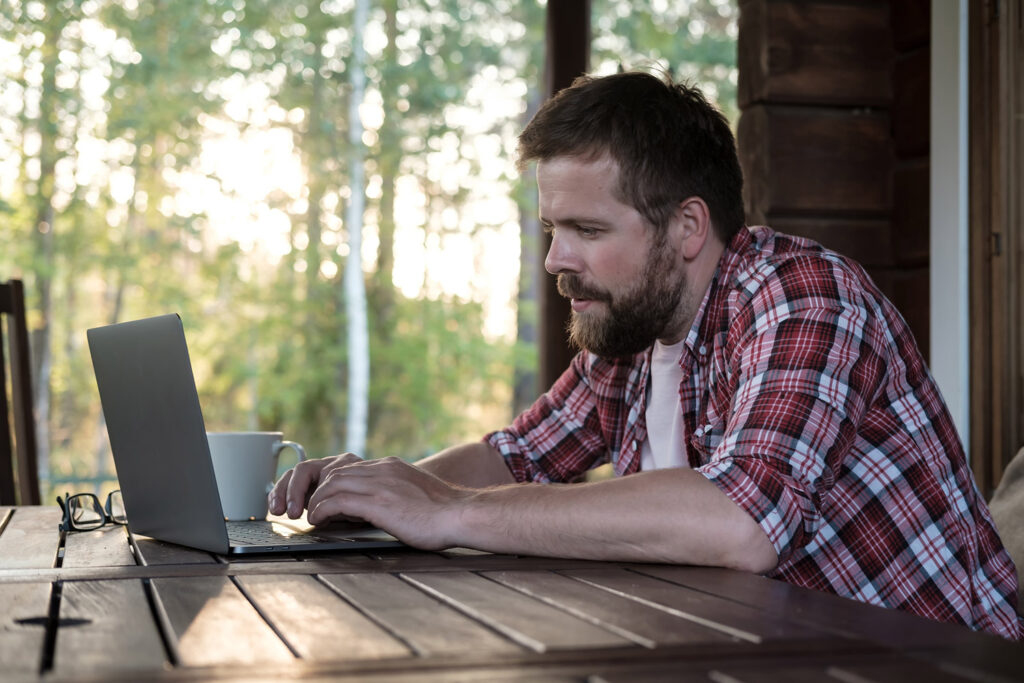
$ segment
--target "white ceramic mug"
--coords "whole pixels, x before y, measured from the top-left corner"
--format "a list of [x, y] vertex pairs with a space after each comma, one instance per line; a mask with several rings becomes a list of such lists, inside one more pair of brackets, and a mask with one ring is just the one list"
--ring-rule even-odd
[[223, 511], [226, 519], [235, 520], [264, 519], [268, 513], [267, 496], [274, 484], [280, 452], [286, 448], [293, 448], [301, 462], [307, 458], [301, 444], [283, 440], [281, 432], [208, 432], [207, 436]]

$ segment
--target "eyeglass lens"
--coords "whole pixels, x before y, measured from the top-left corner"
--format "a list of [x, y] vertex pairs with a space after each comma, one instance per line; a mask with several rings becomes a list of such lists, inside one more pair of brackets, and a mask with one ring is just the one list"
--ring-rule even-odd
[[106, 511], [111, 521], [117, 524], [125, 524], [127, 520], [122, 496], [120, 490], [115, 490], [109, 494], [106, 503]]
[[96, 497], [91, 494], [77, 494], [67, 498], [68, 515], [73, 527], [77, 529], [86, 530], [96, 528], [103, 525], [105, 521], [104, 511]]

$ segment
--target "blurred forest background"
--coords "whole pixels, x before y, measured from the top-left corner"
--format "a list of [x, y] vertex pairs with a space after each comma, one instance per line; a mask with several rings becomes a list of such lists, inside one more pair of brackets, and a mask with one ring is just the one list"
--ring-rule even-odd
[[[343, 450], [413, 459], [503, 426], [542, 390], [533, 383], [533, 281], [537, 251], [534, 188], [514, 167], [515, 136], [542, 99], [545, 2], [521, 0], [0, 0], [0, 280], [22, 278], [26, 286], [44, 498], [55, 490], [96, 488], [115, 477], [84, 334], [89, 327], [169, 312], [182, 314], [208, 430], [280, 429], [318, 458]], [[736, 121], [736, 0], [592, 0], [592, 71], [656, 67], [697, 85]]]

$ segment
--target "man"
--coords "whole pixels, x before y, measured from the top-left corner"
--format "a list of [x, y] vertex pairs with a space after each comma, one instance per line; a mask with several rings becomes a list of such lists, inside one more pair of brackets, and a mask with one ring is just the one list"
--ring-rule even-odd
[[[858, 265], [811, 242], [744, 225], [741, 175], [730, 128], [697, 91], [639, 72], [582, 80], [546, 103], [520, 136], [520, 165], [536, 160], [541, 222], [553, 237], [545, 265], [572, 304], [571, 338], [582, 350], [556, 384], [509, 427], [475, 443], [448, 449], [413, 466], [396, 459], [363, 461], [351, 454], [300, 464], [281, 479], [270, 496], [271, 512], [297, 517], [305, 506], [314, 525], [336, 518], [364, 519], [423, 549], [465, 546], [496, 552], [732, 567], [1018, 639], [1024, 632], [1015, 610], [1016, 573], [974, 483], [948, 412], [904, 321]], [[610, 460], [618, 477], [600, 482], [576, 483], [587, 470]]]

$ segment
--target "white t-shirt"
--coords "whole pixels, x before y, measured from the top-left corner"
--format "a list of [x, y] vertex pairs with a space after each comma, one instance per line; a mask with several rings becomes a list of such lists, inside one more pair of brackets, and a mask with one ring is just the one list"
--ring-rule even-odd
[[664, 468], [688, 466], [685, 447], [685, 435], [679, 389], [682, 378], [682, 370], [679, 363], [685, 339], [668, 347], [656, 341], [651, 355], [651, 374], [648, 390], [646, 409], [647, 438], [641, 448], [641, 471]]

